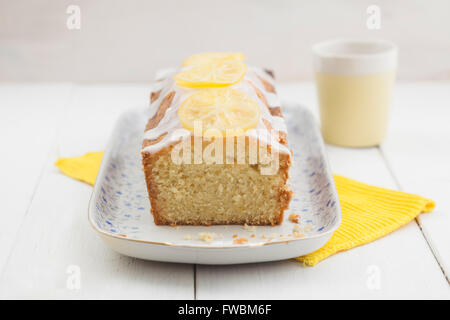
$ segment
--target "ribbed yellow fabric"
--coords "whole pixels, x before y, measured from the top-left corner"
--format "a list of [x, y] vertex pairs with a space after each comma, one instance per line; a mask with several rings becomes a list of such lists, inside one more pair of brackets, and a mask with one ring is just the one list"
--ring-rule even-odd
[[[322, 260], [335, 253], [368, 243], [390, 233], [409, 222], [422, 212], [429, 212], [434, 209], [435, 204], [433, 200], [416, 195], [369, 185], [337, 175], [334, 176], [342, 211], [342, 222], [325, 246], [314, 252], [296, 259], [308, 266], [313, 266]], [[71, 177], [93, 185], [95, 182], [99, 167], [103, 156], [103, 152], [94, 152], [78, 157], [58, 159], [55, 164], [65, 174]]]
[[54, 164], [66, 175], [70, 177], [87, 183], [91, 185], [94, 185], [101, 162], [103, 156], [103, 152], [91, 152], [78, 157], [64, 158], [59, 158]]
[[342, 212], [342, 222], [325, 246], [314, 252], [298, 258], [297, 259], [307, 266], [313, 266], [322, 260], [335, 253], [368, 243], [390, 233], [409, 222], [422, 212], [429, 212], [434, 209], [435, 204], [433, 200], [416, 195], [373, 186], [337, 175], [333, 175], [336, 185]]

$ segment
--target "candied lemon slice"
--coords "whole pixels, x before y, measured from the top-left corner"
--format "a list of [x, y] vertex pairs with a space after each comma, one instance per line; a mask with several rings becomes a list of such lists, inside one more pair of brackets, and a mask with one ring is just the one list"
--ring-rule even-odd
[[242, 61], [246, 58], [242, 53], [236, 52], [208, 52], [206, 53], [202, 53], [193, 55], [187, 58], [183, 62], [183, 66], [188, 66], [213, 63], [218, 61], [231, 60], [238, 60]]
[[194, 125], [197, 131], [201, 125], [202, 134], [207, 136], [219, 131], [223, 135], [231, 136], [242, 135], [246, 130], [257, 127], [260, 116], [260, 110], [256, 102], [240, 91], [229, 88], [209, 88], [198, 91], [185, 100], [180, 106], [178, 112], [179, 119], [185, 129], [194, 131]]
[[232, 85], [240, 81], [244, 76], [246, 72], [246, 66], [244, 62], [240, 60], [236, 60], [232, 59], [228, 60], [225, 59], [216, 61], [206, 64], [202, 64], [184, 67], [174, 78], [177, 84], [177, 85], [187, 87], [220, 87]]

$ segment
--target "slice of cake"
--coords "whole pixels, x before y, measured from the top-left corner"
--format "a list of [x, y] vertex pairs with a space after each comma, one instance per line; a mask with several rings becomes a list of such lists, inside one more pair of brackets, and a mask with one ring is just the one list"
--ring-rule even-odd
[[150, 98], [151, 102], [143, 142], [142, 159], [152, 212], [156, 225], [202, 225], [225, 224], [272, 225], [281, 223], [284, 210], [288, 208], [292, 193], [286, 184], [291, 163], [291, 152], [287, 146], [287, 131], [275, 90], [272, 72], [246, 66], [243, 55], [238, 53], [207, 53], [193, 56], [185, 60], [181, 68], [164, 72], [158, 75]]

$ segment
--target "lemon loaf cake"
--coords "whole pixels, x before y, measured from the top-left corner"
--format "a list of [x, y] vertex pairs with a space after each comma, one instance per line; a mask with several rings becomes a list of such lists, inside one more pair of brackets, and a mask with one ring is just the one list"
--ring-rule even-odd
[[291, 162], [291, 152], [287, 144], [287, 130], [275, 90], [273, 74], [266, 70], [247, 66], [241, 53], [202, 53], [187, 58], [180, 68], [165, 70], [157, 75], [150, 97], [150, 106], [143, 140], [142, 153], [143, 168], [151, 204], [151, 211], [156, 225], [204, 225], [227, 224], [269, 225], [280, 224], [291, 199], [291, 191], [286, 183]]

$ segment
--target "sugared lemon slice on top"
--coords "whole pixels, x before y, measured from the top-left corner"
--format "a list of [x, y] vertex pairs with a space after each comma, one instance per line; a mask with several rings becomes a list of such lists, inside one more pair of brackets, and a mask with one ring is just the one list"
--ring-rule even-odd
[[219, 132], [224, 136], [234, 136], [243, 134], [245, 131], [257, 126], [260, 116], [260, 110], [256, 102], [240, 91], [229, 88], [210, 88], [196, 92], [184, 101], [180, 106], [178, 111], [178, 115], [183, 127], [194, 132], [194, 125], [198, 126], [201, 125], [203, 136], [214, 135], [214, 132]]
[[242, 53], [236, 52], [209, 52], [203, 53], [193, 55], [187, 58], [183, 62], [183, 66], [188, 66], [204, 64], [208, 64], [219, 61], [228, 60], [238, 60], [242, 61], [246, 58]]
[[231, 59], [232, 60], [219, 60], [211, 63], [188, 66], [183, 68], [174, 78], [178, 86], [190, 87], [192, 88], [199, 87], [220, 87], [232, 85], [240, 81], [244, 76], [246, 72], [246, 66], [243, 61]]

